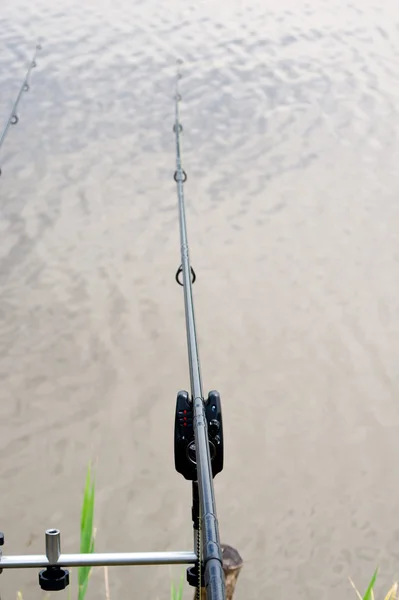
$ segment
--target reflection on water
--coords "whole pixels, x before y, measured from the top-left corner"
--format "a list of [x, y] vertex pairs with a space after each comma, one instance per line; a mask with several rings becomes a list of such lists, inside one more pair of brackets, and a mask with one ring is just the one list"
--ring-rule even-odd
[[[37, 37], [44, 42], [29, 94], [20, 102], [20, 124], [11, 131], [3, 149], [0, 188], [0, 327], [1, 419], [0, 423], [1, 527], [6, 533], [6, 553], [44, 552], [44, 529], [60, 526], [64, 551], [77, 551], [81, 494], [88, 458], [97, 459], [97, 550], [104, 551], [191, 549], [190, 487], [174, 470], [172, 446], [175, 393], [188, 384], [182, 294], [173, 279], [179, 258], [176, 194], [174, 181], [173, 90], [176, 57], [184, 58], [182, 87], [187, 208], [192, 261], [198, 275], [195, 296], [204, 385], [220, 390], [224, 404], [225, 470], [214, 480], [222, 540], [238, 548], [246, 563], [237, 587], [237, 598], [293, 597], [311, 600], [352, 596], [348, 575], [363, 587], [377, 564], [381, 567], [381, 585], [394, 579], [399, 552], [399, 529], [396, 525], [396, 439], [399, 427], [397, 392], [399, 249], [398, 94], [399, 12], [395, 4], [306, 1], [195, 3], [149, 1], [94, 3], [6, 0], [0, 21], [0, 114], [6, 117], [25, 72], [25, 65]], [[166, 567], [110, 570], [111, 598], [119, 598], [133, 588], [141, 597], [168, 598], [170, 572]], [[36, 572], [4, 573], [0, 583], [3, 598], [12, 598], [20, 587], [30, 599], [41, 597]], [[90, 584], [92, 597], [103, 597], [103, 573], [97, 569]]]

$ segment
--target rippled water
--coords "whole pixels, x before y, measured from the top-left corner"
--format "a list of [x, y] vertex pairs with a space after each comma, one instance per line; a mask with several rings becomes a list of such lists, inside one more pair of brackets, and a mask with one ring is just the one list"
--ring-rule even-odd
[[[6, 531], [6, 553], [43, 552], [44, 529], [60, 526], [64, 551], [77, 552], [81, 493], [89, 457], [97, 458], [97, 550], [102, 551], [174, 550], [191, 548], [190, 485], [174, 471], [172, 436], [176, 391], [188, 385], [182, 293], [173, 280], [179, 257], [176, 192], [174, 183], [173, 92], [176, 57], [185, 59], [182, 84], [187, 208], [192, 262], [199, 278], [194, 286], [204, 387], [220, 389], [224, 403], [226, 446], [225, 471], [214, 480], [222, 541], [237, 547], [246, 561], [236, 591], [237, 600], [264, 598], [353, 598], [349, 575], [363, 588], [378, 563], [381, 568], [380, 586], [398, 576], [399, 542], [397, 474], [399, 311], [399, 174], [398, 165], [399, 135], [399, 9], [397, 3], [283, 0], [211, 2], [101, 1], [4, 0], [0, 24], [0, 113], [5, 118], [23, 77], [26, 62], [38, 37], [44, 42], [30, 93], [21, 100], [19, 127], [12, 128], [3, 149], [0, 188], [0, 345], [1, 400], [0, 441], [0, 525]], [[110, 570], [111, 598], [168, 598], [170, 574], [178, 578], [180, 569], [141, 567]], [[3, 600], [22, 588], [26, 598], [41, 598], [36, 572], [4, 572], [0, 581]], [[90, 598], [104, 598], [101, 569], [92, 575]]]

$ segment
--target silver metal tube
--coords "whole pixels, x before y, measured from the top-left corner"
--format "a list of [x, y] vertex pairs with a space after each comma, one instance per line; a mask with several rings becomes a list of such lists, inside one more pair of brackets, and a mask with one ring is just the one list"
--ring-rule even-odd
[[60, 544], [60, 531], [56, 529], [50, 529], [45, 532], [46, 555], [49, 563], [52, 564], [58, 563], [57, 562], [61, 553]]
[[193, 564], [197, 561], [197, 556], [194, 552], [184, 551], [179, 552], [154, 552], [120, 553], [67, 554], [61, 554], [56, 562], [51, 563], [45, 555], [1, 556], [0, 565], [2, 569], [25, 568], [45, 568], [56, 564], [63, 567], [94, 566], [118, 566], [141, 565]]
[[177, 85], [176, 91], [175, 120], [174, 130], [176, 137], [176, 173], [175, 177], [177, 185], [183, 283], [189, 365], [192, 398], [193, 404], [193, 419], [195, 442], [201, 526], [203, 536], [202, 545], [202, 550], [205, 569], [205, 584], [207, 596], [207, 600], [225, 600], [225, 588], [221, 549], [216, 511], [208, 436], [196, 333], [188, 243], [183, 186], [186, 177], [182, 167], [180, 143], [180, 133], [182, 129], [179, 118], [179, 108], [180, 96]]

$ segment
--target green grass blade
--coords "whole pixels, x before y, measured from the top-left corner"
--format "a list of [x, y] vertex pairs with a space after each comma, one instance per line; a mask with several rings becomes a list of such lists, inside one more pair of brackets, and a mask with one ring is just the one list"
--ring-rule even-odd
[[92, 539], [93, 529], [94, 505], [95, 494], [94, 489], [94, 482], [91, 481], [91, 467], [89, 463], [87, 472], [81, 516], [81, 548], [80, 546], [81, 553], [89, 553]]
[[170, 596], [171, 600], [175, 600], [176, 594], [175, 585], [173, 579], [171, 582], [171, 592]]
[[[91, 464], [89, 463], [87, 471], [81, 515], [80, 542], [80, 552], [85, 554], [94, 552], [94, 515], [95, 493], [95, 484], [92, 479]], [[91, 567], [78, 567], [78, 600], [84, 600], [87, 591], [88, 583], [91, 571]]]
[[363, 595], [363, 600], [373, 600], [373, 590], [376, 580], [378, 573], [378, 567], [375, 571], [364, 596]]
[[184, 577], [184, 570], [181, 575], [179, 589], [178, 596], [178, 600], [182, 600], [183, 596]]
[[178, 589], [176, 589], [173, 579], [171, 582], [171, 600], [182, 600], [183, 596], [184, 576], [184, 570], [183, 570], [181, 575]]

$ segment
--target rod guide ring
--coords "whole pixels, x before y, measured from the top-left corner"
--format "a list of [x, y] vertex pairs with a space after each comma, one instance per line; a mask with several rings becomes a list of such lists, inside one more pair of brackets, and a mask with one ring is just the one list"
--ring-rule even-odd
[[177, 182], [181, 181], [182, 183], [186, 182], [187, 178], [187, 175], [185, 171], [183, 169], [182, 171], [183, 179], [179, 179], [178, 176], [179, 175], [177, 171], [175, 171], [174, 176], [174, 180]]
[[[184, 285], [181, 279], [180, 280], [180, 276], [182, 273], [183, 269], [181, 264], [177, 271], [175, 277], [176, 281], [179, 285], [183, 287]], [[196, 280], [196, 275], [194, 269], [190, 266], [191, 273], [192, 275], [192, 280], [191, 282], [193, 285]]]

